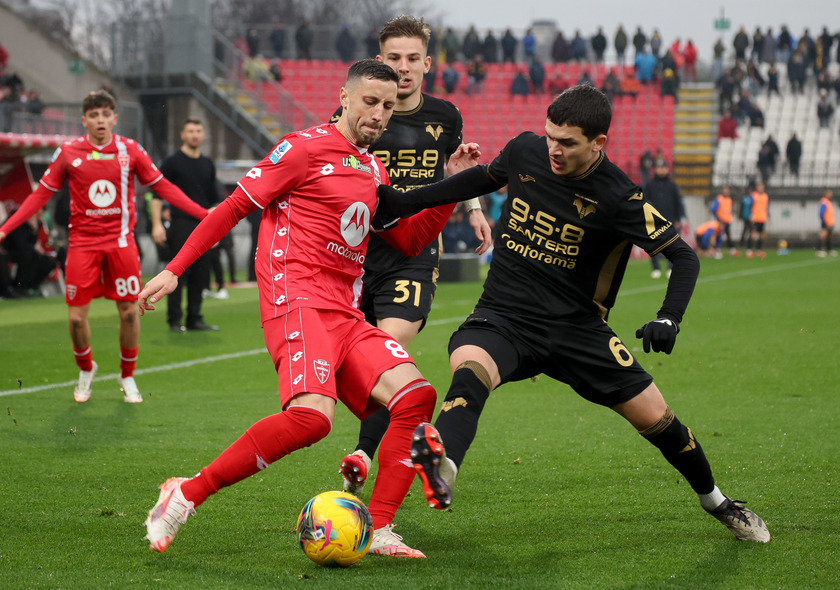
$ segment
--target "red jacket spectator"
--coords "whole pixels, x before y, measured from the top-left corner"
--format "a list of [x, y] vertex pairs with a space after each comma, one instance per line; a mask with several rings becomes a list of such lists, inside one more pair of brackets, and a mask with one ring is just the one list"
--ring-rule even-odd
[[2, 44], [0, 44], [0, 70], [4, 69], [7, 65], [9, 54], [8, 52]]
[[719, 120], [718, 135], [718, 141], [723, 138], [728, 138], [735, 139], [738, 137], [737, 130], [737, 122], [731, 115], [731, 111], [726, 110], [723, 117]]

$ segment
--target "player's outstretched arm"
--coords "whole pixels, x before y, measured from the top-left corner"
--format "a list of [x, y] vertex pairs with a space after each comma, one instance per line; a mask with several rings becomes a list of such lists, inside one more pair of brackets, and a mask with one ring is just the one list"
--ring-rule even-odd
[[168, 270], [163, 270], [146, 284], [138, 296], [138, 304], [141, 317], [146, 310], [153, 311], [156, 309], [154, 304], [170, 293], [174, 291], [178, 284], [178, 276]]
[[478, 143], [466, 143], [458, 146], [455, 152], [450, 156], [446, 166], [446, 173], [450, 176], [477, 165], [481, 155]]

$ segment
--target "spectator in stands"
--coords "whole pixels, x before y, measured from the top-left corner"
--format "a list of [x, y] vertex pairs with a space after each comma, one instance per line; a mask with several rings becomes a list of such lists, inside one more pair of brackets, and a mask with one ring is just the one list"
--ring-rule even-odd
[[758, 156], [757, 166], [761, 175], [762, 183], [766, 185], [769, 179], [775, 171], [778, 157], [780, 153], [778, 146], [773, 139], [772, 135], [768, 135], [767, 138], [760, 148]]
[[682, 51], [682, 54], [684, 66], [684, 81], [690, 81], [697, 82], [697, 72], [696, 68], [698, 55], [697, 54], [697, 49], [690, 38], [686, 40], [686, 44]]
[[636, 98], [640, 90], [640, 83], [634, 75], [626, 73], [620, 82], [620, 88], [622, 96], [628, 96]]
[[475, 233], [469, 224], [468, 215], [465, 214], [464, 204], [459, 203], [453, 211], [449, 220], [442, 230], [441, 235], [443, 246], [443, 252], [448, 253], [458, 253], [473, 252], [480, 243], [475, 236]]
[[646, 47], [642, 47], [637, 53], [634, 60], [635, 64], [636, 77], [639, 82], [646, 85], [653, 82], [655, 70], [657, 66], [657, 59], [650, 53]]
[[440, 36], [441, 38], [442, 29], [438, 29], [436, 32], [435, 29], [430, 27], [429, 36], [429, 40], [427, 46], [427, 56], [432, 58], [431, 60], [433, 65], [437, 65], [439, 52], [438, 49], [438, 40]]
[[569, 45], [570, 58], [579, 62], [585, 61], [587, 58], [588, 49], [587, 42], [581, 35], [580, 30], [576, 30], [575, 35]]
[[805, 28], [802, 36], [798, 42], [797, 47], [804, 52], [806, 67], [812, 67], [816, 60], [816, 56], [817, 52], [816, 47], [816, 43], [810, 35], [809, 33], [809, 29]]
[[[588, 70], [584, 68], [581, 72], [576, 84], [585, 84], [590, 86], [595, 87], [595, 83]], [[627, 78], [627, 76], [624, 77]]]
[[277, 23], [271, 33], [269, 38], [272, 48], [274, 59], [282, 59], [285, 50], [286, 40], [286, 36], [285, 25], [282, 23]]
[[604, 55], [607, 45], [607, 40], [603, 32], [603, 28], [599, 26], [595, 35], [591, 38], [590, 42], [595, 58], [595, 63], [604, 63]]
[[776, 42], [777, 42], [778, 58], [781, 62], [786, 63], [788, 62], [793, 49], [796, 45], [795, 40], [789, 31], [786, 25], [781, 25], [781, 29]]
[[639, 164], [641, 180], [641, 185], [644, 186], [650, 181], [652, 171], [655, 165], [655, 159], [650, 149], [646, 149], [640, 158]]
[[248, 49], [248, 56], [252, 58], [256, 57], [260, 52], [260, 40], [258, 32], [256, 28], [249, 28], [246, 33], [246, 37], [245, 37]]
[[827, 65], [831, 62], [831, 50], [834, 42], [835, 36], [829, 33], [828, 29], [824, 26], [821, 34], [819, 38], [818, 37], [818, 42], [822, 47], [825, 63]]
[[723, 65], [726, 49], [722, 39], [719, 37], [713, 47], [713, 59], [711, 71], [711, 77], [713, 81], [717, 81], [723, 73]]
[[539, 57], [535, 55], [532, 58], [531, 64], [529, 68], [529, 75], [533, 92], [538, 94], [544, 92], [545, 73], [545, 69]]
[[498, 47], [499, 43], [492, 30], [488, 30], [487, 34], [484, 39], [481, 53], [483, 54], [485, 63], [494, 64], [498, 62]]
[[667, 53], [669, 53], [674, 63], [674, 67], [673, 69], [678, 82], [684, 79], [684, 72], [683, 70], [685, 61], [683, 56], [683, 52], [681, 39], [677, 37], [670, 47]]
[[751, 62], [747, 64], [746, 81], [746, 86], [752, 96], [758, 96], [762, 87], [766, 84], [766, 81], [761, 74], [761, 69]]
[[335, 41], [335, 47], [341, 61], [348, 63], [355, 62], [357, 42], [348, 25], [344, 24]]
[[670, 49], [666, 49], [665, 53], [662, 57], [659, 64], [659, 68], [660, 72], [664, 72], [667, 69], [671, 69], [674, 73], [675, 78], [678, 78], [679, 72], [677, 62], [671, 50]]
[[482, 49], [482, 44], [474, 25], [471, 25], [464, 37], [461, 50], [465, 61], [469, 62], [473, 60], [477, 54], [481, 53]]
[[45, 107], [45, 105], [41, 99], [39, 93], [34, 90], [30, 90], [26, 95], [25, 111], [29, 114], [39, 116], [41, 115]]
[[820, 90], [830, 91], [833, 87], [833, 83], [830, 71], [826, 68], [821, 71], [817, 76], [817, 88]]
[[433, 59], [429, 68], [429, 71], [424, 74], [424, 92], [428, 94], [434, 94], [436, 91], [438, 72], [438, 63]]
[[563, 34], [563, 32], [558, 30], [552, 45], [551, 55], [554, 62], [557, 63], [564, 63], [568, 62], [570, 57], [569, 46]]
[[642, 30], [641, 26], [638, 26], [636, 31], [632, 39], [632, 43], [635, 49], [635, 53], [634, 57], [640, 53], [646, 48], [648, 41], [647, 37]]
[[380, 53], [379, 36], [379, 26], [373, 25], [364, 40], [365, 52], [365, 57], [370, 58], [374, 58]]
[[795, 132], [791, 136], [786, 147], [786, 157], [789, 168], [791, 174], [795, 176], [799, 175], [800, 164], [802, 153], [802, 145]]
[[519, 70], [513, 79], [511, 86], [511, 95], [516, 96], [527, 96], [530, 92], [529, 82], [524, 70]]
[[775, 64], [771, 64], [768, 70], [767, 75], [768, 96], [773, 94], [774, 91], [777, 95], [781, 96], [779, 85], [779, 78], [778, 71]]
[[678, 101], [678, 85], [674, 70], [670, 68], [665, 68], [662, 73], [661, 90], [661, 96], [672, 96], [676, 104]]
[[487, 67], [484, 61], [484, 57], [482, 53], [476, 53], [472, 60], [470, 62], [467, 67], [468, 82], [467, 91], [467, 95], [476, 94], [480, 94], [482, 89], [482, 84], [487, 74]]
[[829, 100], [827, 91], [824, 89], [820, 89], [820, 97], [817, 106], [817, 114], [819, 121], [820, 128], [826, 128], [830, 127], [832, 118], [834, 113], [834, 107]]
[[515, 63], [516, 51], [518, 43], [517, 39], [513, 34], [511, 29], [507, 28], [504, 35], [501, 40], [502, 54], [502, 61], [505, 63]]
[[282, 72], [280, 66], [280, 58], [274, 58], [271, 62], [269, 73], [272, 80], [278, 83], [282, 83], [283, 77]]
[[314, 35], [309, 25], [308, 21], [305, 18], [298, 27], [295, 33], [295, 39], [297, 55], [298, 59], [312, 60], [311, 49]]
[[663, 42], [661, 35], [658, 30], [659, 29], [654, 28], [650, 40], [650, 47], [651, 53], [658, 61], [660, 54]]
[[547, 81], [547, 89], [550, 94], [555, 95], [560, 93], [570, 87], [570, 84], [567, 78], [559, 71], [555, 71], [554, 75]]
[[715, 82], [718, 92], [720, 113], [722, 113], [733, 108], [733, 95], [737, 87], [731, 68], [724, 68], [722, 75]]
[[775, 35], [774, 35], [771, 27], [768, 27], [766, 34], [763, 36], [759, 59], [761, 63], [771, 64], [776, 62], [778, 59], [778, 55]]
[[719, 120], [718, 127], [718, 131], [717, 140], [719, 141], [724, 138], [735, 139], [738, 137], [737, 129], [738, 123], [733, 117], [730, 109], [725, 109], [723, 117]]
[[805, 62], [805, 58], [801, 50], [797, 49], [793, 53], [787, 68], [791, 91], [795, 93], [803, 93], [807, 74], [807, 67]]
[[456, 61], [461, 47], [461, 43], [457, 35], [450, 26], [446, 30], [442, 40], [442, 48], [444, 52], [444, 58], [447, 63], [452, 63]]
[[451, 62], [448, 62], [442, 74], [442, 80], [446, 94], [452, 94], [456, 89], [460, 80], [460, 76], [456, 69], [453, 66]]
[[257, 54], [255, 57], [246, 59], [243, 65], [242, 71], [242, 75], [245, 79], [253, 81], [261, 80], [266, 81], [270, 80], [271, 76], [269, 64], [261, 54]]
[[7, 49], [0, 42], [0, 74], [4, 71], [8, 63], [8, 59], [10, 55]]
[[745, 30], [744, 26], [740, 26], [738, 31], [734, 37], [732, 44], [735, 51], [735, 57], [737, 64], [746, 61], [746, 53], [749, 47], [750, 40]]
[[531, 28], [528, 28], [522, 40], [523, 51], [526, 63], [532, 63], [536, 55], [537, 40]]
[[611, 69], [605, 77], [602, 84], [601, 91], [607, 96], [608, 100], [612, 103], [615, 96], [619, 96], [622, 94], [621, 83], [617, 76], [616, 77], [615, 69]]
[[625, 54], [628, 42], [627, 35], [623, 28], [623, 25], [619, 24], [619, 25], [613, 40], [614, 47], [616, 51], [616, 58], [617, 64], [623, 67], [625, 63]]
[[760, 57], [764, 42], [764, 35], [761, 30], [759, 26], [757, 26], [752, 36], [752, 47], [751, 52], [750, 61], [758, 62], [760, 61]]

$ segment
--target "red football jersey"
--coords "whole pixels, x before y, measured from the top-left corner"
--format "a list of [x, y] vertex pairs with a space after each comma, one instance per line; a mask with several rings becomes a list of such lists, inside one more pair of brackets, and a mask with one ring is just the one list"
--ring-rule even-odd
[[92, 145], [86, 135], [64, 143], [53, 155], [50, 163], [40, 182], [44, 186], [54, 192], [63, 186], [65, 179], [69, 179], [70, 205], [69, 246], [81, 250], [96, 250], [106, 248], [125, 247], [134, 229], [136, 221], [135, 185], [135, 174], [142, 184], [149, 185], [161, 179], [162, 175], [144, 149], [132, 139], [113, 134], [111, 140], [107, 145], [99, 147]]
[[372, 216], [377, 204], [376, 186], [389, 182], [387, 173], [381, 162], [369, 152], [351, 143], [332, 125], [324, 125], [286, 135], [274, 149], [239, 181], [239, 186], [257, 206], [263, 209], [258, 240], [256, 271], [260, 288], [261, 317], [264, 321], [283, 315], [299, 307], [344, 310], [361, 319], [364, 315], [357, 309], [362, 287], [362, 276]]

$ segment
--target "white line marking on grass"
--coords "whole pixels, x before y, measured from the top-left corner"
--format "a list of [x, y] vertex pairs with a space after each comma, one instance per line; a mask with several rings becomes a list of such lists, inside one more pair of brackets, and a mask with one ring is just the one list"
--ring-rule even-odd
[[[135, 371], [135, 375], [139, 375], [186, 368], [198, 365], [219, 361], [239, 358], [267, 352], [265, 348], [226, 354], [157, 366], [148, 368], [139, 369]], [[0, 391], [0, 397], [17, 394], [36, 392], [63, 387], [75, 386], [78, 381], [74, 380], [61, 383], [49, 384], [12, 390]], [[116, 380], [120, 375], [119, 373], [114, 373], [98, 376], [93, 380], [96, 382], [112, 380]]]
[[[767, 267], [757, 267], [750, 269], [707, 277], [698, 278], [698, 284], [734, 279], [770, 272], [782, 271], [834, 262], [839, 259], [823, 259], [778, 265]], [[136, 375], [179, 369], [224, 360], [234, 359], [266, 352], [265, 347], [248, 351], [228, 354], [140, 369], [135, 372]], [[76, 381], [66, 382], [12, 390], [0, 391], [0, 397], [17, 394], [34, 392], [75, 385]], [[640, 294], [662, 290], [668, 283], [659, 283], [651, 286], [619, 291], [621, 296]], [[427, 325], [435, 326], [461, 322], [465, 321], [466, 315], [448, 318], [441, 318], [429, 321]], [[97, 377], [94, 381], [116, 380], [119, 376], [118, 372]]]

